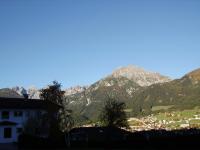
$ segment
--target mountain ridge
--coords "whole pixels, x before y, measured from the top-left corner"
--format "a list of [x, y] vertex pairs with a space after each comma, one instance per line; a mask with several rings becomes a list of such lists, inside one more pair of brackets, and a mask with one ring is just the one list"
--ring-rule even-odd
[[145, 70], [144, 69], [137, 66], [131, 65], [129, 65], [125, 67], [121, 67], [113, 71], [112, 76], [115, 77], [122, 76], [127, 78], [135, 82], [141, 86], [149, 86], [153, 84], [160, 83], [168, 82], [172, 80], [169, 77], [165, 76], [162, 75], [156, 72], [149, 71]]
[[[169, 111], [177, 109], [183, 109], [192, 108], [196, 106], [200, 106], [200, 68], [185, 74], [182, 78], [173, 80], [167, 77], [154, 72], [146, 71], [141, 68], [133, 66], [129, 66], [127, 67], [123, 67], [113, 71], [113, 73], [97, 81], [89, 86], [78, 86], [65, 89], [66, 93], [65, 94], [66, 97], [64, 105], [71, 108], [75, 113], [76, 119], [81, 120], [95, 120], [98, 116], [102, 109], [103, 104], [111, 97], [112, 98], [125, 102], [129, 111], [130, 116], [146, 115], [157, 112], [162, 111]], [[0, 96], [8, 94], [8, 96], [15, 96], [20, 97], [24, 94], [28, 94], [33, 93], [32, 99], [34, 96], [34, 94], [39, 95], [39, 90], [36, 88], [29, 89], [27, 90], [22, 87], [15, 87], [11, 89], [0, 89]], [[163, 110], [160, 108], [168, 108]]]
[[85, 90], [79, 93], [67, 96], [67, 100], [70, 101], [70, 107], [72, 108], [86, 118], [95, 119], [98, 115], [101, 110], [103, 103], [111, 97], [124, 102], [129, 103], [134, 99], [135, 93], [145, 87], [158, 83], [163, 83], [171, 81], [172, 80], [167, 77], [163, 76], [157, 73], [153, 73], [137, 67], [133, 66], [129, 66], [127, 67], [123, 67], [116, 70], [111, 74], [104, 78], [103, 78], [91, 85]]

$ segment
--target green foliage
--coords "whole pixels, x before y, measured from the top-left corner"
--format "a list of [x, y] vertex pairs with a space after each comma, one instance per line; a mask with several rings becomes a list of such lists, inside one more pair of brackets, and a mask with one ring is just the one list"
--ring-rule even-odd
[[[67, 107], [63, 107], [59, 110], [58, 115], [58, 117], [55, 117], [55, 112], [51, 110], [48, 111], [48, 118], [50, 126], [50, 134], [53, 134], [50, 136], [54, 136], [58, 133], [55, 133], [60, 130], [63, 131], [65, 131], [71, 129], [73, 125], [73, 120], [71, 115], [72, 111], [68, 109], [65, 108]], [[62, 91], [61, 88], [61, 83], [60, 85], [57, 81], [53, 81], [53, 84], [48, 86], [48, 88], [44, 89], [41, 90], [41, 92], [40, 97], [43, 99], [59, 105], [64, 106], [64, 95], [65, 91]]]
[[68, 131], [74, 126], [74, 120], [72, 114], [72, 110], [66, 108], [66, 104], [59, 112], [59, 122], [60, 128], [63, 132]]
[[128, 122], [130, 126], [140, 126], [144, 125], [141, 121], [135, 120], [130, 121]]
[[128, 125], [127, 118], [126, 114], [124, 110], [126, 106], [124, 102], [120, 102], [110, 98], [108, 101], [107, 100], [100, 116], [100, 121], [101, 121], [103, 125], [108, 126], [120, 127], [124, 127], [128, 128]]
[[161, 112], [157, 114], [153, 115], [153, 117], [155, 117], [158, 123], [159, 122], [164, 120], [169, 123], [163, 125], [166, 127], [170, 129], [176, 129], [181, 128], [181, 125], [186, 124], [188, 124], [190, 128], [191, 127], [200, 127], [200, 118], [199, 120], [200, 113], [200, 109], [198, 108], [194, 108], [196, 109], [183, 110], [179, 110], [168, 112]]
[[61, 83], [60, 85], [57, 81], [53, 81], [53, 84], [48, 86], [49, 87], [41, 90], [41, 94], [40, 95], [41, 99], [47, 100], [57, 104], [62, 104], [64, 96], [65, 91], [62, 91], [61, 88]]
[[[178, 110], [191, 109], [197, 106], [200, 106], [200, 82], [193, 83], [193, 79], [191, 79], [186, 76], [182, 78], [181, 79], [172, 81], [167, 83], [160, 84], [156, 84], [145, 88], [137, 92], [132, 102], [133, 110], [136, 115], [136, 116], [141, 115], [146, 115], [159, 112], [168, 111]], [[142, 111], [140, 111], [136, 108], [141, 108]]]
[[163, 110], [167, 110], [173, 107], [175, 105], [169, 105], [167, 106], [154, 106], [152, 107], [152, 111], [158, 111]]

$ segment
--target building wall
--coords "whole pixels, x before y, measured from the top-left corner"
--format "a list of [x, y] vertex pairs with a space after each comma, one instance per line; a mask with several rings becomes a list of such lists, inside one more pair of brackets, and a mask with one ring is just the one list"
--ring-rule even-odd
[[[10, 110], [12, 109], [3, 109], [1, 110], [0, 111], [0, 122], [3, 121], [10, 121], [21, 124], [24, 122], [26, 122], [29, 117], [31, 116], [35, 116], [38, 112], [40, 110], [35, 110], [25, 109], [27, 110], [14, 109]], [[3, 119], [1, 114], [2, 114], [3, 111], [8, 111], [9, 113], [9, 119]], [[21, 116], [17, 116], [19, 117], [14, 116], [14, 112], [15, 112], [17, 111], [22, 111], [23, 113], [23, 115]]]
[[[1, 126], [0, 129], [0, 143], [8, 143], [17, 142], [18, 136], [19, 134], [17, 132], [17, 127], [15, 126]], [[4, 128], [7, 128], [8, 127], [12, 129], [12, 137], [10, 138], [4, 138]]]
[[[23, 128], [24, 124], [25, 124], [29, 117], [33, 117], [37, 115], [39, 114], [37, 113], [43, 113], [45, 112], [41, 110], [37, 110], [23, 109], [25, 110], [17, 109], [3, 109], [1, 110], [0, 111], [0, 122], [5, 121], [9, 121], [17, 123], [17, 125], [1, 126], [0, 127], [0, 143], [8, 143], [17, 142], [18, 137], [19, 133], [17, 133], [17, 128]], [[10, 138], [4, 138], [4, 128], [7, 128], [8, 127], [12, 129], [12, 137]], [[8, 111], [9, 113], [9, 118], [7, 119], [3, 119], [2, 116], [2, 112], [4, 111]], [[22, 116], [14, 116], [14, 112], [16, 112], [17, 111], [22, 111]]]

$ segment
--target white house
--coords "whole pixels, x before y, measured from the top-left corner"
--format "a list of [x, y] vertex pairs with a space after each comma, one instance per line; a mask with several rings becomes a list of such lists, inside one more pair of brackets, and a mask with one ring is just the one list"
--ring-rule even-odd
[[17, 142], [19, 134], [22, 133], [24, 124], [25, 124], [29, 117], [36, 115], [39, 113], [43, 112], [47, 112], [50, 109], [58, 110], [60, 107], [60, 106], [55, 104], [48, 101], [41, 100], [35, 99], [14, 98], [0, 98], [0, 143], [8, 143]]

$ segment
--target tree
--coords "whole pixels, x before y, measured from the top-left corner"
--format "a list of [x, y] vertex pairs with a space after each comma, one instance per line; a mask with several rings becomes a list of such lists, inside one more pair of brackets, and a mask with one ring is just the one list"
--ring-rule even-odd
[[126, 106], [124, 102], [121, 102], [111, 98], [109, 98], [106, 102], [104, 107], [103, 108], [102, 113], [100, 115], [100, 120], [102, 123], [104, 125], [108, 127], [123, 127], [127, 128], [129, 127], [128, 125], [127, 118], [126, 114], [124, 110]]
[[72, 116], [72, 110], [71, 110], [66, 106], [68, 106], [68, 102], [63, 102], [63, 106], [65, 106], [60, 110], [59, 114], [60, 122], [60, 128], [64, 133], [65, 131], [68, 132], [71, 130], [74, 125], [74, 120]]
[[[49, 133], [50, 131], [50, 136], [55, 137], [57, 134], [58, 136], [59, 131], [66, 131], [69, 127], [71, 128], [72, 127], [71, 120], [72, 120], [71, 115], [71, 111], [66, 109], [65, 110], [64, 101], [65, 101], [64, 97], [65, 91], [62, 91], [61, 88], [61, 84], [56, 81], [53, 81], [53, 84], [48, 86], [47, 88], [41, 90], [41, 92], [40, 97], [43, 99], [59, 105], [61, 106], [61, 108], [58, 113], [58, 117], [55, 117], [55, 113], [53, 110], [49, 109], [48, 112], [48, 121], [50, 126]], [[69, 120], [70, 122], [70, 126], [69, 125]]]
[[64, 97], [65, 91], [62, 91], [61, 88], [61, 84], [56, 81], [53, 81], [53, 84], [48, 86], [48, 88], [42, 89], [41, 92], [40, 96], [42, 99], [50, 101], [57, 104], [62, 105]]
[[22, 131], [26, 134], [28, 134], [34, 136], [39, 136], [43, 135], [41, 136], [48, 134], [48, 124], [46, 124], [46, 119], [47, 121], [46, 114], [42, 114], [39, 110], [36, 115], [32, 116], [31, 115], [25, 123], [24, 121], [24, 131]]
[[70, 136], [69, 132], [72, 128], [74, 125], [74, 120], [72, 116], [72, 111], [67, 108], [69, 102], [66, 100], [67, 101], [63, 102], [64, 107], [63, 108], [59, 113], [60, 119], [60, 128], [63, 132], [67, 132], [67, 134], [65, 134], [65, 141], [68, 147], [70, 147], [71, 143], [70, 145]]

